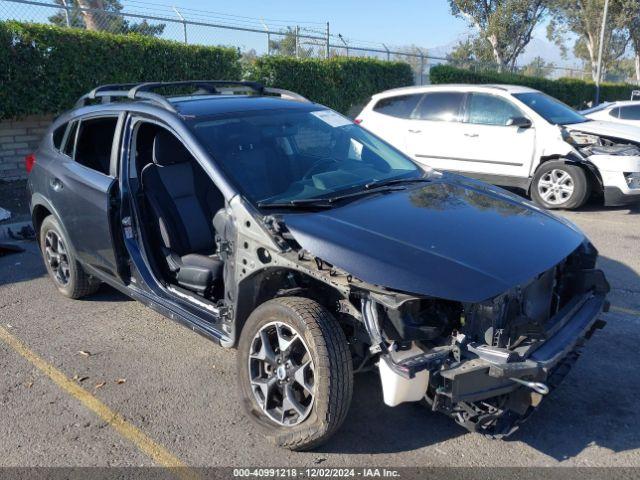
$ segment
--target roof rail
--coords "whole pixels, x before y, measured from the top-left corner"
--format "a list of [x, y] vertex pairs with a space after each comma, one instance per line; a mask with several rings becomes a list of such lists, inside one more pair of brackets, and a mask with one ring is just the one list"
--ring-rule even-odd
[[101, 85], [79, 98], [76, 104], [76, 108], [86, 105], [89, 100], [101, 98], [104, 103], [110, 103], [112, 97], [127, 98], [133, 100], [145, 100], [150, 101], [176, 114], [175, 106], [162, 95], [152, 91], [169, 87], [193, 86], [199, 89], [198, 94], [218, 94], [225, 93], [229, 90], [239, 92], [250, 92], [256, 95], [277, 95], [283, 98], [298, 101], [310, 101], [295, 92], [281, 89], [266, 87], [257, 82], [245, 81], [203, 80], [189, 80], [187, 81], [159, 82], [131, 83], [111, 84]]

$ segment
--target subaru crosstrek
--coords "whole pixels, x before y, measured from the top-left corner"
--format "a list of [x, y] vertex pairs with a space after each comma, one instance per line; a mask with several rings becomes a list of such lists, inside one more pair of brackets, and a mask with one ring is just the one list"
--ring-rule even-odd
[[338, 429], [350, 409], [354, 372], [379, 371], [385, 404], [422, 401], [432, 410], [448, 415], [467, 429], [498, 438], [513, 431], [564, 376], [586, 338], [604, 323], [599, 318], [609, 288], [602, 272], [596, 268], [597, 251], [574, 225], [550, 214], [508, 192], [471, 179], [422, 167], [388, 144], [336, 112], [287, 91], [265, 88], [258, 83], [203, 81], [102, 86], [82, 97], [74, 109], [56, 118], [37, 151], [26, 159], [33, 221], [48, 272], [59, 292], [74, 299], [93, 293], [102, 281], [226, 347], [237, 346], [239, 395], [242, 406], [257, 428], [278, 445], [300, 450], [318, 446]]

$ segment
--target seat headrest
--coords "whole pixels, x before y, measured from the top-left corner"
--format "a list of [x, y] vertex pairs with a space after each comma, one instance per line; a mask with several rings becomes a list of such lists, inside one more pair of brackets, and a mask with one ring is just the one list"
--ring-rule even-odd
[[155, 136], [153, 143], [153, 162], [158, 165], [163, 166], [187, 162], [189, 162], [193, 157], [180, 141], [172, 134], [164, 130], [160, 130]]

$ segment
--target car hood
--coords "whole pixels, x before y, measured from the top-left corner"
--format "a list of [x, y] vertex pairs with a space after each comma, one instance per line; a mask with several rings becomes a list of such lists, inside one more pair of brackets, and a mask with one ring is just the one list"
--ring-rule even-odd
[[640, 128], [635, 126], [599, 120], [594, 120], [582, 123], [566, 125], [563, 127], [571, 131], [577, 131], [597, 135], [601, 135], [636, 142], [640, 142]]
[[557, 264], [577, 248], [586, 238], [573, 224], [556, 217], [503, 190], [458, 176], [446, 175], [442, 179], [403, 190], [363, 198], [343, 206], [318, 212], [283, 214], [283, 220], [296, 241], [310, 253], [366, 282], [404, 292], [466, 302], [477, 302], [490, 298], [527, 281]]

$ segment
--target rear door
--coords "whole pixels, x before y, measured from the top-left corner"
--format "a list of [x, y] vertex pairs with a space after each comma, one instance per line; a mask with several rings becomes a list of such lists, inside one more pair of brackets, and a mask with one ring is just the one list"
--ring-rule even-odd
[[405, 122], [405, 151], [416, 161], [435, 168], [447, 170], [455, 169], [455, 158], [459, 157], [464, 148], [465, 139], [462, 134], [460, 127], [466, 93], [451, 91], [426, 92], [411, 114], [409, 120]]
[[401, 150], [405, 150], [405, 137], [409, 122], [410, 116], [422, 97], [421, 93], [390, 96], [382, 98], [376, 101], [374, 105], [361, 118], [361, 126], [369, 130], [397, 148]]
[[119, 200], [119, 191], [117, 179], [117, 166], [121, 127], [124, 115], [112, 115], [86, 116], [71, 122], [62, 151], [59, 165], [49, 182], [49, 195], [57, 210], [66, 229], [79, 261], [113, 277], [118, 277], [118, 265], [114, 248], [115, 235], [121, 235], [117, 220]]
[[[464, 122], [460, 129], [465, 147], [456, 155], [455, 170], [462, 172], [478, 173], [510, 177], [528, 177], [535, 148], [535, 127], [525, 128], [507, 125], [509, 119], [517, 117], [525, 117], [524, 113], [515, 105], [508, 100], [500, 96], [486, 93], [471, 93], [468, 97], [465, 111]], [[505, 178], [506, 184], [512, 183]]]

